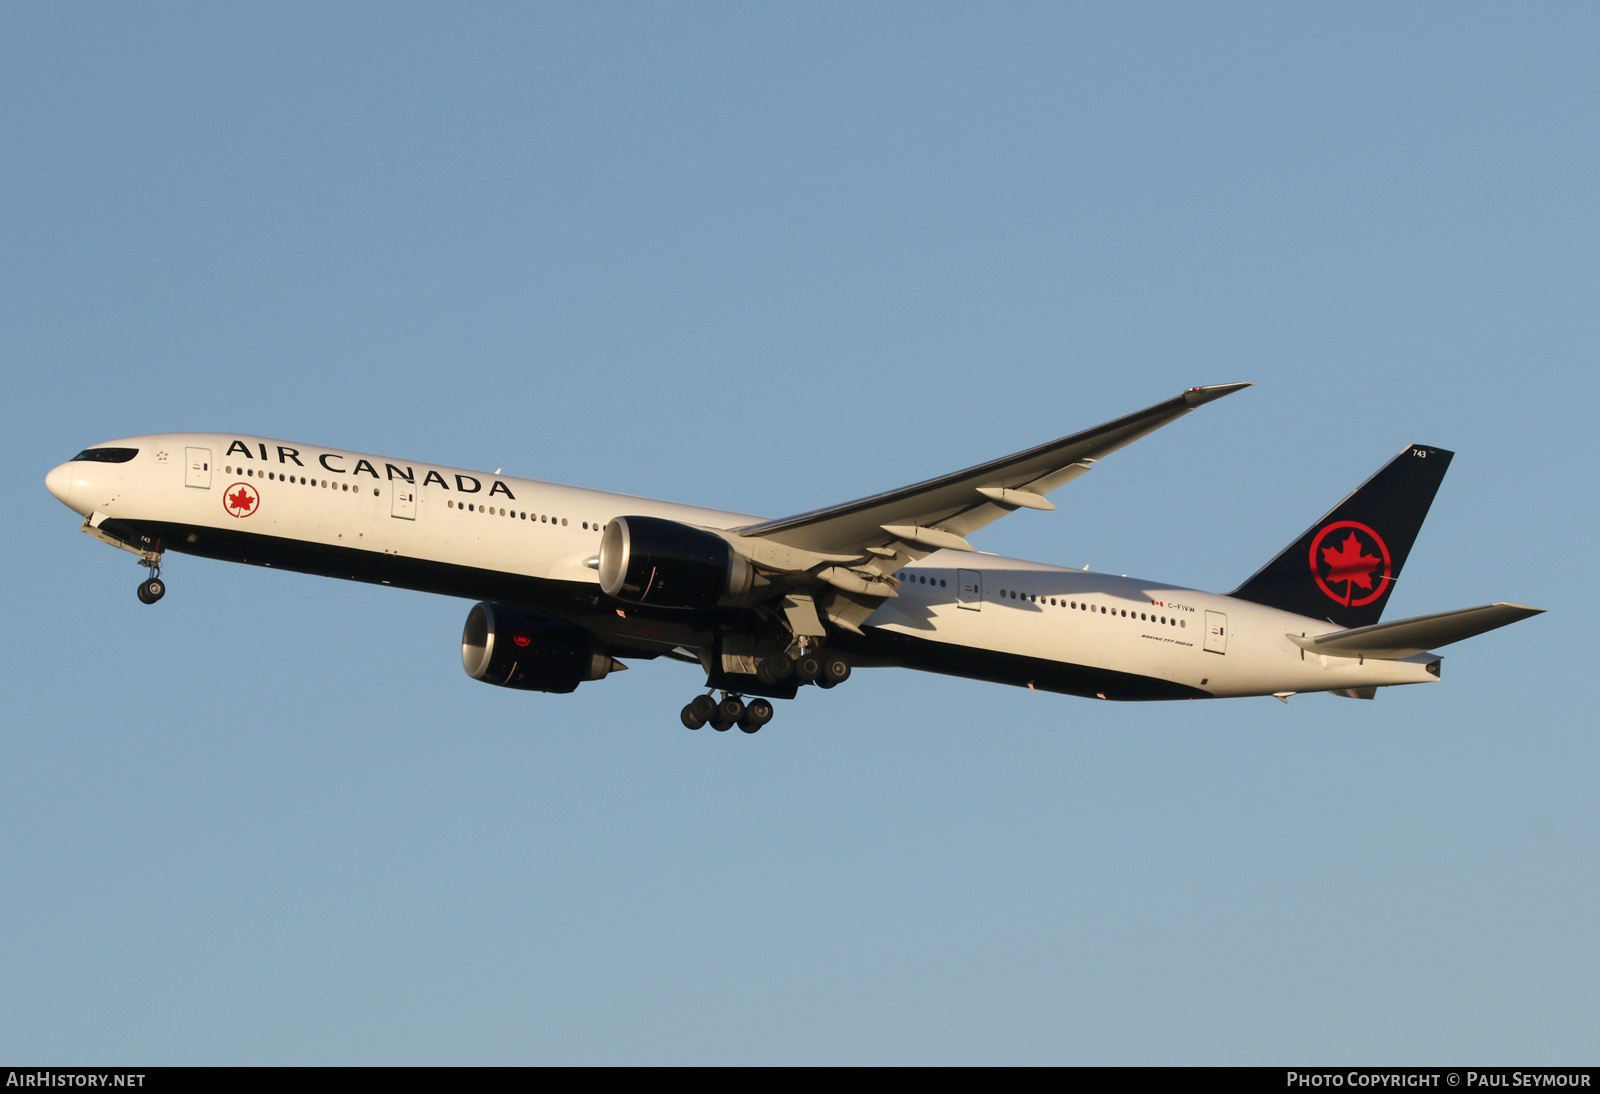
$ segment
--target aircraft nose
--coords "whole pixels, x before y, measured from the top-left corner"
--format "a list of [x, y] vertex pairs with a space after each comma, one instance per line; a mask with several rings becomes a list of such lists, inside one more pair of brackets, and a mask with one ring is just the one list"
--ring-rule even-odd
[[70, 463], [64, 463], [51, 470], [47, 475], [45, 481], [48, 490], [61, 502], [70, 506], [70, 499], [73, 483], [73, 476]]

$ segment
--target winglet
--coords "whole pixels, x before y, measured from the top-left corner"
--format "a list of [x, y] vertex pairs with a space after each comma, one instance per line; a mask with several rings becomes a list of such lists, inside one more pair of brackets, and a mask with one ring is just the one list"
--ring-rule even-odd
[[1198, 386], [1190, 389], [1183, 393], [1184, 400], [1191, 408], [1210, 402], [1248, 387], [1254, 386], [1254, 382], [1238, 382], [1229, 384], [1206, 386]]

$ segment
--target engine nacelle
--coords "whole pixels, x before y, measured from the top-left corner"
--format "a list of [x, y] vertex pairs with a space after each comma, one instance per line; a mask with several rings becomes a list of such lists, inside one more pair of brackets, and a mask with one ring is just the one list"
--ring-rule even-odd
[[746, 603], [755, 577], [750, 563], [725, 540], [710, 532], [666, 519], [643, 516], [626, 516], [610, 519], [603, 532], [598, 559], [600, 587], [609, 596], [631, 603], [663, 608], [700, 609]]
[[569, 694], [582, 682], [601, 679], [610, 672], [626, 668], [598, 646], [592, 635], [583, 629], [535, 611], [503, 605], [479, 603], [470, 610], [462, 636], [462, 665], [470, 677], [501, 687]]

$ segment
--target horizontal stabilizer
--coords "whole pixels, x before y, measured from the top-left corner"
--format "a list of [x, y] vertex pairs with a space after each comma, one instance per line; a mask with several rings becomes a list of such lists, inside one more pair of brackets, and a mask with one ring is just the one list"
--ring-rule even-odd
[[1477, 635], [1541, 613], [1543, 609], [1512, 603], [1495, 603], [1487, 605], [1375, 624], [1311, 637], [1288, 636], [1293, 643], [1310, 652], [1334, 656], [1354, 657], [1359, 656], [1385, 660], [1401, 659]]

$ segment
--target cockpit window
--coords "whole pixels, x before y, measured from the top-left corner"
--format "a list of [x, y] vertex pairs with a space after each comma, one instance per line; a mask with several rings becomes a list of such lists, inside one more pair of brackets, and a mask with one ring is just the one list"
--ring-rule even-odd
[[72, 461], [111, 463], [120, 463], [132, 461], [138, 450], [133, 448], [89, 448], [72, 457]]

